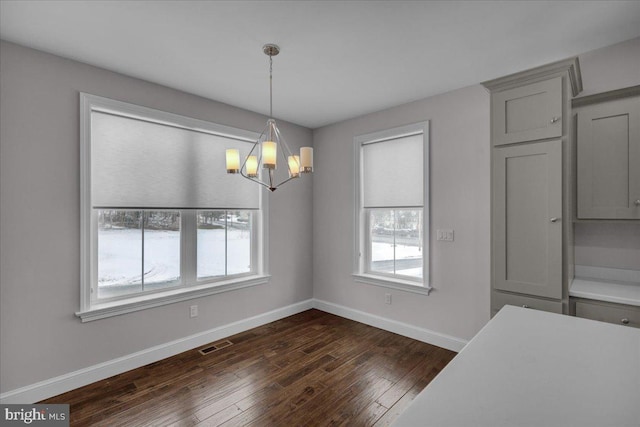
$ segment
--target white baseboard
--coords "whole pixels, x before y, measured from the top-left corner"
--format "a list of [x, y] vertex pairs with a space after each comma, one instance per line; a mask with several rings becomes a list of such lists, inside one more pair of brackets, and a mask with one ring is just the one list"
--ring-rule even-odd
[[368, 313], [314, 298], [313, 303], [314, 308], [333, 314], [388, 331], [420, 341], [450, 350], [459, 352], [469, 341], [458, 338], [415, 326], [405, 323], [392, 320]]
[[17, 389], [0, 394], [0, 404], [20, 403], [24, 404], [37, 402], [42, 400], [145, 365], [221, 339], [313, 308], [313, 300], [310, 299], [284, 307], [196, 334], [153, 347], [125, 356], [79, 370]]
[[461, 339], [339, 305], [316, 299], [310, 299], [304, 301], [183, 338], [153, 347], [128, 355], [53, 378], [0, 394], [0, 404], [19, 403], [23, 404], [34, 403], [92, 383], [157, 361], [262, 325], [314, 308], [372, 326], [454, 351], [460, 351], [468, 342]]

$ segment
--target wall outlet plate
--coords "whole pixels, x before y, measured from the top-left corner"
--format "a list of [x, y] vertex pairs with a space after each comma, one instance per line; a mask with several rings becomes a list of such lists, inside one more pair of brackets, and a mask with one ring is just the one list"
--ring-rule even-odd
[[190, 307], [190, 317], [193, 318], [198, 316], [198, 307], [197, 305], [193, 305], [191, 306]]

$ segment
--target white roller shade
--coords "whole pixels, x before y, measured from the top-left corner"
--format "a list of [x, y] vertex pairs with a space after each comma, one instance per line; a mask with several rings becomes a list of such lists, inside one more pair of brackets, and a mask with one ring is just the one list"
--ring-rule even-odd
[[424, 174], [423, 170], [424, 156], [424, 143], [423, 134], [404, 137], [366, 144], [362, 146], [362, 166], [363, 200], [365, 208], [380, 207], [401, 207], [422, 206], [424, 202]]
[[225, 148], [238, 148], [242, 159], [250, 151], [252, 144], [248, 142], [97, 111], [91, 111], [91, 157], [92, 207], [197, 208], [259, 209], [259, 186], [237, 175], [226, 174]]

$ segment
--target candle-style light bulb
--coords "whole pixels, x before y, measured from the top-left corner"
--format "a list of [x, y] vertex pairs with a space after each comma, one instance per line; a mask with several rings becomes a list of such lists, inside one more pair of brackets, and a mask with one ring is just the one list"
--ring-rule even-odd
[[253, 155], [247, 157], [246, 164], [246, 168], [247, 176], [252, 178], [256, 178], [258, 175], [258, 161], [257, 156]]
[[300, 150], [300, 173], [309, 173], [313, 172], [313, 147], [302, 147]]
[[299, 156], [295, 155], [288, 156], [289, 177], [293, 178], [299, 176], [300, 164], [300, 160]]
[[272, 141], [264, 141], [262, 144], [262, 156], [263, 168], [272, 169], [276, 169], [276, 164], [277, 144]]
[[239, 172], [240, 164], [239, 149], [226, 149], [226, 165], [227, 173], [234, 174]]

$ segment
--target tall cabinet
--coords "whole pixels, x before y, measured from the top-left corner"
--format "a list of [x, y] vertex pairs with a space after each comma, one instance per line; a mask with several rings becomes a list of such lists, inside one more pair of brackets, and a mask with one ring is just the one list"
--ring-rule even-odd
[[491, 304], [492, 316], [505, 304], [515, 305], [559, 313], [568, 313], [568, 286], [573, 274], [572, 226], [573, 186], [572, 176], [574, 171], [572, 138], [571, 101], [582, 89], [578, 60], [574, 58], [482, 83], [491, 93], [492, 193], [491, 215], [492, 219], [492, 277]]

